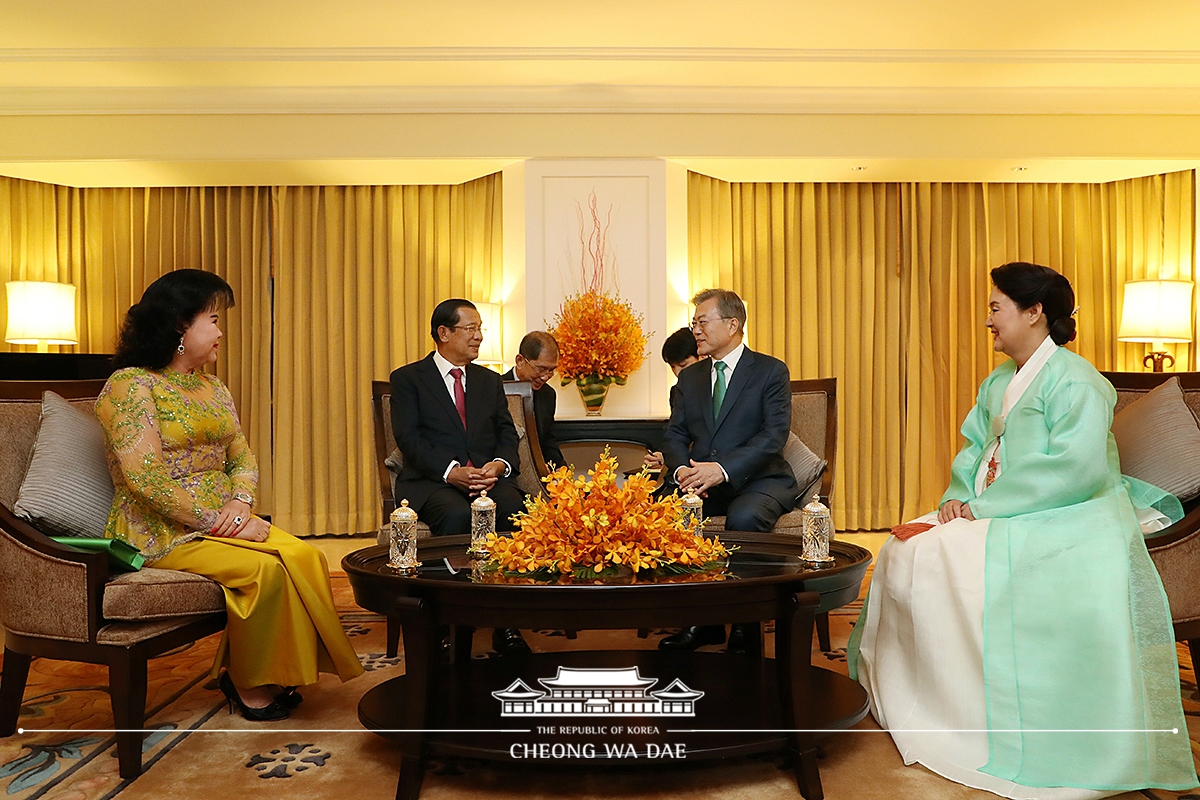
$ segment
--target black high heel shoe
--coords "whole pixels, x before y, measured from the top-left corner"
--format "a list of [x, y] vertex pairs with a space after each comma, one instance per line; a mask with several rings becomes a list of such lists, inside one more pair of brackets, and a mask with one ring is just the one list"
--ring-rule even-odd
[[243, 702], [227, 672], [223, 672], [218, 679], [218, 686], [229, 702], [229, 708], [231, 715], [235, 706], [244, 718], [251, 721], [275, 721], [285, 719], [289, 716], [289, 710], [276, 700], [264, 707], [258, 708], [248, 706]]
[[274, 702], [289, 710], [296, 708], [303, 700], [302, 696], [295, 686], [283, 687], [281, 692], [274, 697]]

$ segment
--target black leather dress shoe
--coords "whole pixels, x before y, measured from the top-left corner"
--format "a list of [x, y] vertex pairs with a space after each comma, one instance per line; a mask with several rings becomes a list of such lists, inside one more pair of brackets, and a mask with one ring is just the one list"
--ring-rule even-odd
[[492, 647], [498, 654], [506, 656], [525, 655], [532, 653], [529, 647], [517, 629], [494, 628], [492, 638]]
[[706, 626], [691, 626], [683, 628], [677, 633], [663, 638], [659, 643], [658, 647], [663, 650], [690, 651], [704, 645], [719, 644], [725, 641], [725, 631], [724, 626], [714, 625]]
[[735, 654], [744, 654], [747, 652], [746, 629], [746, 625], [742, 623], [731, 624], [728, 638], [727, 647], [727, 652]]

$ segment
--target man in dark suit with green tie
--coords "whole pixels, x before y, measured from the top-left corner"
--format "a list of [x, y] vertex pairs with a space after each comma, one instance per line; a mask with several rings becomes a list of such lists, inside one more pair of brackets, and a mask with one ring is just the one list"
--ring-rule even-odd
[[[726, 515], [727, 530], [769, 531], [781, 516], [794, 507], [798, 489], [792, 472], [782, 453], [788, 437], [791, 412], [790, 377], [787, 366], [779, 359], [747, 349], [743, 343], [746, 320], [745, 305], [735, 292], [711, 288], [695, 295], [692, 328], [699, 356], [710, 356], [680, 371], [674, 407], [664, 435], [662, 451], [668, 480], [682, 491], [694, 490], [704, 498], [704, 516]], [[725, 640], [723, 627], [688, 628], [660, 642], [662, 649], [688, 649]]]

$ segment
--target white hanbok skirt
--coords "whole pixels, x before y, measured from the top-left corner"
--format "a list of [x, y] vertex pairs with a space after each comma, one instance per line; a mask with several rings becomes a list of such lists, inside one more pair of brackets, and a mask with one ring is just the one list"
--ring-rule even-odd
[[[906, 764], [919, 763], [948, 779], [1015, 800], [1069, 800], [1106, 797], [1122, 792], [1063, 787], [1028, 787], [978, 771], [989, 761], [983, 646], [985, 544], [990, 520], [956, 519], [903, 541], [889, 537], [881, 551], [874, 570], [859, 648], [858, 679], [868, 693], [871, 714], [891, 735]], [[936, 523], [936, 513], [914, 521]]]

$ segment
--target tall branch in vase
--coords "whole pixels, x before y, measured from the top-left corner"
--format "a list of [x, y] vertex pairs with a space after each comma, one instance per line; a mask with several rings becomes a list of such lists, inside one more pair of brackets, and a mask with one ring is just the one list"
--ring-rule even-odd
[[[560, 347], [559, 367], [563, 387], [572, 382], [576, 384], [588, 415], [599, 415], [610, 386], [626, 384], [628, 378], [645, 360], [647, 338], [642, 329], [642, 315], [634, 311], [629, 303], [616, 297], [616, 266], [608, 238], [612, 215], [612, 206], [602, 221], [594, 191], [588, 198], [587, 220], [582, 206], [578, 206], [580, 253], [579, 275], [581, 291], [564, 300], [550, 328]], [[610, 271], [613, 287], [611, 295], [605, 285]]]

